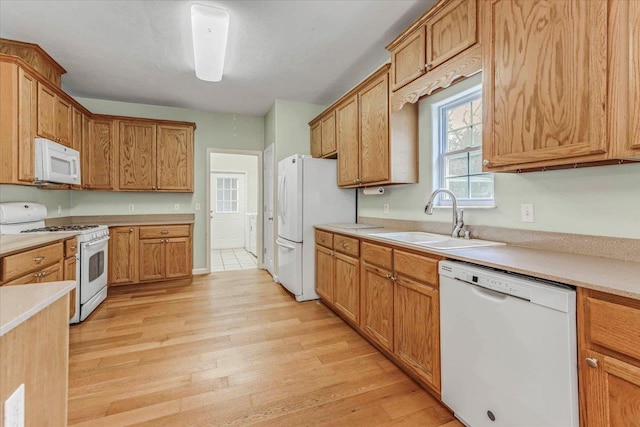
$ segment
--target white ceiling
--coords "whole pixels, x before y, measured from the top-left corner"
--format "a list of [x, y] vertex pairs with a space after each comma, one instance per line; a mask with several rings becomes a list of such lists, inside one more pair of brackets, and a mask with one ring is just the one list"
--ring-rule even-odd
[[223, 79], [220, 83], [202, 82], [195, 77], [190, 26], [190, 1], [0, 1], [0, 36], [39, 44], [68, 71], [63, 80], [63, 89], [76, 96], [263, 116], [276, 99], [328, 105], [390, 58], [385, 46], [427, 9], [434, 0], [258, 1], [197, 1], [227, 9], [231, 14], [230, 29]]

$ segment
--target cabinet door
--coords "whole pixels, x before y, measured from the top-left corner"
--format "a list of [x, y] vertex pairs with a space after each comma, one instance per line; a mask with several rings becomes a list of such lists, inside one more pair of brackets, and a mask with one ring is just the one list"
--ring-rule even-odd
[[362, 184], [380, 182], [389, 180], [390, 174], [389, 127], [388, 96], [388, 74], [384, 75], [374, 80], [359, 92], [358, 99], [360, 110], [360, 179]]
[[112, 227], [110, 230], [109, 253], [109, 263], [108, 267], [109, 279], [109, 284], [118, 284], [133, 283], [137, 282], [138, 262], [138, 227]]
[[335, 292], [334, 301], [335, 308], [355, 323], [359, 324], [360, 314], [360, 263], [358, 259], [347, 256], [337, 253], [334, 254], [335, 263], [335, 281], [334, 288]]
[[[63, 271], [64, 280], [76, 280], [76, 266], [77, 262], [75, 256], [64, 259], [64, 273]], [[69, 318], [71, 318], [75, 315], [76, 301], [76, 289], [74, 288], [70, 293], [69, 301], [69, 305], [70, 313]]]
[[426, 33], [427, 49], [426, 68], [427, 72], [463, 51], [477, 42], [477, 5], [476, 0], [452, 0], [426, 22]]
[[328, 303], [333, 304], [334, 300], [334, 265], [333, 250], [317, 245], [316, 246], [316, 292]]
[[34, 137], [36, 136], [37, 122], [37, 82], [34, 77], [27, 73], [22, 68], [18, 68], [18, 142], [19, 146], [18, 151], [18, 181], [34, 182], [34, 166], [35, 162], [34, 145]]
[[165, 246], [164, 239], [145, 239], [139, 241], [139, 281], [158, 280], [163, 279], [165, 270], [164, 266], [165, 262]]
[[325, 156], [336, 152], [336, 130], [335, 111], [332, 111], [329, 115], [321, 119], [321, 151], [323, 156]]
[[322, 157], [322, 150], [321, 143], [322, 145], [321, 134], [321, 123], [319, 122], [315, 124], [310, 128], [310, 149], [312, 157], [317, 158]]
[[440, 391], [439, 308], [439, 300], [438, 291], [431, 287], [409, 279], [399, 276], [396, 281], [395, 289], [394, 350], [396, 356], [421, 378], [433, 387], [435, 391]]
[[60, 261], [42, 270], [38, 279], [39, 283], [51, 282], [64, 280], [63, 260]]
[[586, 393], [581, 397], [586, 408], [586, 419], [583, 424], [587, 426], [615, 427], [619, 426], [632, 427], [640, 427], [640, 372], [640, 368], [623, 362], [619, 360], [593, 351], [588, 350], [583, 353], [587, 358], [597, 361], [597, 367], [587, 366], [586, 360], [580, 361], [580, 369], [584, 371], [582, 378], [585, 382], [583, 389]]
[[55, 117], [57, 105], [57, 95], [50, 89], [38, 81], [37, 110], [37, 135], [52, 140], [57, 140], [57, 130]]
[[605, 153], [607, 149], [606, 127], [607, 29], [607, 2], [595, 1], [559, 1], [543, 2], [524, 0], [497, 0], [486, 3], [483, 9], [485, 26], [483, 37], [483, 96], [484, 108], [483, 151], [485, 170], [496, 167], [546, 161], [550, 164], [568, 164], [576, 161], [579, 157]]
[[156, 125], [143, 122], [136, 122], [124, 121], [119, 123], [119, 129], [118, 150], [119, 154], [118, 187], [121, 190], [155, 190], [156, 184]]
[[417, 30], [407, 37], [404, 41], [391, 51], [391, 62], [392, 88], [394, 91], [411, 82], [425, 73], [425, 26], [420, 26]]
[[157, 125], [157, 168], [156, 181], [158, 190], [173, 191], [193, 191], [193, 128], [176, 126]]
[[640, 1], [629, 1], [629, 26], [629, 47], [628, 52], [636, 52], [630, 55], [629, 68], [629, 94], [636, 94], [628, 97], [630, 103], [629, 107], [628, 130], [628, 134], [630, 149], [635, 150], [635, 154], [640, 154], [640, 95], [640, 56], [640, 25]]
[[360, 325], [363, 331], [379, 344], [390, 351], [393, 351], [393, 283], [391, 279], [392, 275], [389, 271], [377, 268], [363, 262], [363, 278], [361, 284], [361, 321]]
[[82, 175], [84, 188], [109, 190], [114, 188], [114, 162], [113, 121], [109, 119], [92, 119], [90, 127], [90, 138], [83, 140], [83, 148], [82, 152], [83, 162], [83, 168]]
[[337, 149], [339, 154], [337, 159], [338, 163], [337, 167], [338, 171], [338, 186], [350, 186], [358, 183], [359, 176], [360, 172], [359, 167], [359, 144], [358, 99], [356, 94], [336, 109], [336, 135]]
[[73, 149], [73, 107], [69, 102], [57, 96], [56, 103], [56, 111], [55, 115], [56, 127], [56, 132], [59, 143]]
[[190, 276], [191, 274], [191, 248], [191, 238], [185, 237], [180, 238], [165, 239], [165, 278], [176, 278]]
[[84, 114], [78, 110], [74, 106], [73, 110], [72, 131], [72, 148], [80, 152], [82, 150], [83, 124], [83, 118]]

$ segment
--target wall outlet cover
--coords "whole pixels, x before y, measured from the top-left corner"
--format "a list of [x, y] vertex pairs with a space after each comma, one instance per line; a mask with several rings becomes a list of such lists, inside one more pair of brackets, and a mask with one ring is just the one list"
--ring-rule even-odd
[[533, 223], [535, 219], [534, 212], [534, 205], [529, 203], [530, 204], [521, 204], [521, 221], [525, 223]]
[[385, 214], [389, 214], [389, 204], [387, 203], [386, 202], [383, 206], [383, 213]]
[[129, 204], [128, 207], [128, 211], [130, 212], [134, 212], [135, 209], [133, 204]]
[[201, 207], [200, 203], [196, 203], [195, 205], [195, 209], [196, 211], [200, 211]]
[[174, 210], [178, 211], [179, 209], [180, 211], [180, 204], [176, 203], [175, 205], [174, 203]]

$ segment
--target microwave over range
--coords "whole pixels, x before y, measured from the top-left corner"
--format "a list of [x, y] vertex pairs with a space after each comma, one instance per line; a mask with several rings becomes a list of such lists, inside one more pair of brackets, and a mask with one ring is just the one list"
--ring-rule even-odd
[[50, 183], [71, 184], [81, 185], [80, 164], [80, 155], [78, 151], [44, 138], [35, 138], [35, 180], [37, 184], [45, 185]]

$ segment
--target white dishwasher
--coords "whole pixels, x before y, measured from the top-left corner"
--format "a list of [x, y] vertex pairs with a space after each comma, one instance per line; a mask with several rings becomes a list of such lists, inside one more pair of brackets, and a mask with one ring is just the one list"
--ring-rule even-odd
[[567, 286], [459, 262], [441, 261], [440, 266], [441, 363], [442, 399], [465, 425], [473, 427], [493, 426], [500, 427], [578, 427], [577, 363], [575, 290]]

